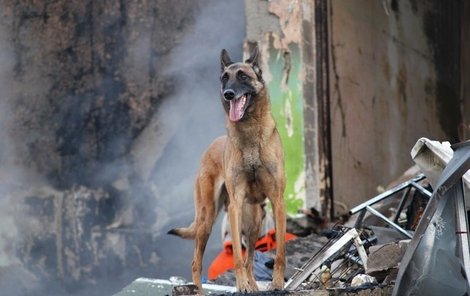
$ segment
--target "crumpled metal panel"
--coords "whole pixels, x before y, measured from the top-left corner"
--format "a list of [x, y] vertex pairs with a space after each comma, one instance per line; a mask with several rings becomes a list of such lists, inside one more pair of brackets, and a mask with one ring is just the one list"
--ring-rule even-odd
[[470, 266], [468, 232], [468, 224], [466, 216], [462, 177], [470, 168], [470, 141], [452, 146], [455, 151], [453, 157], [445, 168], [437, 182], [436, 189], [429, 203], [417, 228], [414, 236], [402, 260], [393, 295], [424, 295], [428, 296], [437, 295], [461, 295], [470, 294], [470, 285], [468, 279], [470, 272]]

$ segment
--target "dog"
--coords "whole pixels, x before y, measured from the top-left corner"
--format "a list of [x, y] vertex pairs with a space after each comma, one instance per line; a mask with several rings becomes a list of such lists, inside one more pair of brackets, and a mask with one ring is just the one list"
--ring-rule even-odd
[[[195, 240], [195, 246], [192, 264], [192, 281], [202, 293], [201, 276], [203, 254], [212, 228], [219, 212], [226, 205], [233, 237], [233, 252], [237, 289], [242, 292], [258, 291], [253, 272], [253, 260], [255, 243], [259, 237], [262, 217], [262, 204], [267, 198], [271, 202], [275, 223], [276, 251], [271, 289], [284, 289], [286, 217], [284, 199], [285, 179], [283, 150], [280, 137], [273, 119], [268, 91], [259, 63], [260, 57], [256, 46], [246, 62], [232, 62], [226, 49], [221, 50], [221, 100], [225, 112], [227, 135], [215, 139], [202, 156], [194, 187], [195, 211], [195, 219], [189, 227], [172, 229], [167, 233]], [[246, 239], [246, 260], [242, 255], [241, 235]]]

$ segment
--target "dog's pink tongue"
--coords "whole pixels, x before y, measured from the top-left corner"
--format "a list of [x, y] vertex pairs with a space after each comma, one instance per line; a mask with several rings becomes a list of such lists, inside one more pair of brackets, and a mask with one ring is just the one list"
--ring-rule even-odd
[[229, 116], [230, 120], [234, 122], [238, 121], [242, 118], [243, 114], [243, 112], [242, 99], [233, 99], [231, 100], [230, 101], [230, 109]]

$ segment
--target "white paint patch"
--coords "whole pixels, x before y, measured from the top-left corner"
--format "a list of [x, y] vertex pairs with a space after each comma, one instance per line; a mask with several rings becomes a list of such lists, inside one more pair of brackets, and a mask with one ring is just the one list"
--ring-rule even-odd
[[294, 189], [295, 195], [297, 199], [301, 199], [303, 202], [304, 208], [306, 204], [306, 175], [304, 170], [303, 170], [298, 177], [294, 184]]
[[285, 124], [287, 132], [287, 135], [289, 138], [293, 136], [294, 131], [293, 126], [293, 122], [291, 101], [291, 93], [289, 90], [288, 95], [289, 93], [287, 100], [285, 100], [284, 112], [285, 114]]

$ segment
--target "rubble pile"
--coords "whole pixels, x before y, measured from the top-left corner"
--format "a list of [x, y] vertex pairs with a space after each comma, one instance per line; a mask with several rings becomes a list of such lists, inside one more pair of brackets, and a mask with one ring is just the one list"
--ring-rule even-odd
[[[468, 234], [468, 212], [465, 203], [465, 192], [468, 188], [468, 172], [470, 168], [470, 141], [452, 146], [453, 151], [447, 159], [442, 159], [428, 150], [436, 149], [435, 143], [429, 143], [421, 139], [413, 153], [427, 174], [434, 173], [431, 179], [415, 168], [409, 178], [348, 211], [352, 218], [344, 225], [327, 225], [323, 219], [319, 219], [318, 214], [312, 215], [306, 214], [303, 218], [311, 221], [288, 221], [288, 231], [304, 237], [299, 237], [286, 242], [286, 282], [283, 291], [265, 291], [269, 286], [269, 281], [258, 281], [261, 292], [249, 293], [253, 295], [312, 295], [316, 296], [349, 295], [392, 295], [396, 296], [409, 295], [470, 295], [470, 244]], [[203, 288], [216, 294], [222, 293], [236, 295], [241, 293], [232, 293], [236, 283], [233, 271], [228, 271], [212, 282], [206, 282]], [[172, 290], [172, 295], [182, 295], [191, 288], [191, 284], [166, 282], [166, 290]], [[272, 260], [255, 260], [255, 278], [257, 264], [261, 264], [263, 268], [272, 268], [275, 249], [262, 254]], [[130, 295], [134, 288], [121, 291], [120, 296]], [[131, 286], [141, 288], [137, 280]], [[419, 157], [424, 150], [427, 157]], [[438, 178], [435, 172], [441, 170]], [[433, 167], [426, 162], [433, 162]]]

